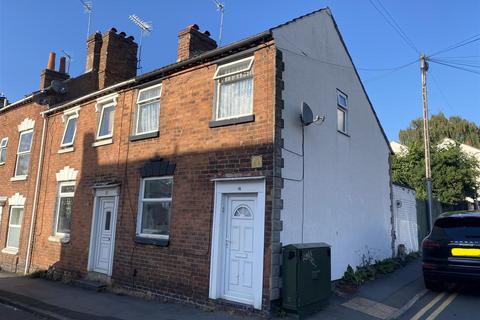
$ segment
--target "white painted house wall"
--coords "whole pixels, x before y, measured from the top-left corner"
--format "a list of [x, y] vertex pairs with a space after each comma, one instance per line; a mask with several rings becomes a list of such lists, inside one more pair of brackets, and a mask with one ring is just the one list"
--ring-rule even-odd
[[418, 237], [418, 229], [416, 203], [416, 195], [414, 190], [401, 186], [396, 185], [394, 184], [392, 188], [393, 200], [394, 227], [395, 231], [395, 252], [398, 253], [398, 245], [402, 244], [405, 245], [407, 252], [417, 251], [419, 250]]
[[[337, 32], [329, 10], [322, 10], [272, 30], [277, 47], [282, 51], [285, 69], [282, 75], [285, 86], [283, 93], [285, 108], [283, 112], [284, 126], [282, 133], [285, 148], [300, 154], [302, 150], [301, 124], [299, 119], [300, 107], [303, 100], [309, 104], [314, 114], [325, 115], [326, 121], [318, 126], [313, 124], [305, 128], [305, 178], [303, 182], [286, 179], [302, 179], [302, 157], [283, 149], [284, 167], [282, 174], [285, 179], [282, 194], [284, 206], [281, 215], [283, 222], [281, 240], [283, 245], [294, 243], [328, 242], [332, 247], [332, 280], [340, 278], [349, 264], [353, 266], [360, 265], [362, 253], [378, 259], [388, 257], [392, 254], [389, 159], [389, 148], [354, 70], [351, 62]], [[348, 95], [348, 136], [337, 132], [337, 109], [336, 94], [337, 88]], [[304, 181], [304, 213], [302, 219], [302, 185]]]

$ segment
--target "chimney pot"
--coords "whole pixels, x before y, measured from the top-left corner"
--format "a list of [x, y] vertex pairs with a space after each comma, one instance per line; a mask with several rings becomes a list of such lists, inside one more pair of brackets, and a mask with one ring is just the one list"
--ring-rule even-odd
[[199, 26], [196, 24], [191, 24], [193, 25], [189, 25], [187, 28], [187, 29], [198, 30], [199, 30]]
[[211, 33], [207, 30], [203, 32], [205, 33], [204, 34], [208, 36], [209, 38], [211, 35]]
[[66, 57], [62, 56], [60, 59], [59, 68], [59, 72], [61, 73], [65, 73], [66, 69], [65, 67], [66, 65]]
[[117, 29], [113, 27], [111, 28], [110, 28], [109, 32], [113, 32], [116, 33], [117, 31]]
[[126, 35], [126, 33], [122, 31], [122, 32], [119, 33], [119, 34], [121, 37], [125, 37]]
[[135, 38], [132, 36], [127, 37], [128, 40], [134, 41]]
[[55, 62], [56, 56], [55, 52], [50, 52], [49, 54], [49, 58], [47, 66], [47, 69], [51, 70], [55, 70]]

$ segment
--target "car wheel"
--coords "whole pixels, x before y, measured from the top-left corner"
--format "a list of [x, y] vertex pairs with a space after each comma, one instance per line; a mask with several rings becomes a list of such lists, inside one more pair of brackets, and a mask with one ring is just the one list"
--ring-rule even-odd
[[445, 290], [443, 285], [441, 282], [424, 279], [424, 283], [426, 288], [432, 291], [436, 291], [436, 292]]

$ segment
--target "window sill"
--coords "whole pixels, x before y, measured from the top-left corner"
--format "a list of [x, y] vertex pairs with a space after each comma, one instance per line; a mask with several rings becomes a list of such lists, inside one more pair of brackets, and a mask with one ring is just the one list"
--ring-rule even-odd
[[67, 147], [61, 148], [62, 149], [58, 150], [57, 154], [58, 152], [59, 154], [72, 152], [74, 151], [74, 147], [72, 145], [71, 147]]
[[0, 163], [0, 167], [1, 166], [5, 165], [5, 162], [1, 162], [3, 163]]
[[27, 177], [27, 175], [23, 176], [18, 176], [12, 177], [11, 176], [10, 181], [23, 181], [27, 180], [28, 175]]
[[169, 244], [169, 239], [167, 238], [156, 238], [144, 237], [136, 235], [134, 240], [136, 243], [143, 244], [149, 244], [163, 247], [167, 247]]
[[70, 236], [68, 235], [53, 235], [55, 236], [50, 236], [48, 237], [48, 241], [52, 242], [61, 243], [66, 243], [70, 242]]
[[155, 132], [140, 134], [136, 135], [132, 135], [129, 137], [129, 141], [132, 142], [147, 139], [153, 138], [157, 138], [159, 135], [159, 131], [155, 131]]
[[113, 139], [112, 138], [108, 138], [108, 139], [99, 140], [93, 143], [92, 142], [92, 147], [96, 147], [101, 146], [108, 145], [113, 143]]
[[339, 130], [337, 130], [337, 132], [347, 137], [351, 137], [350, 136], [349, 134]]
[[240, 124], [244, 123], [253, 122], [255, 121], [255, 115], [253, 114], [251, 115], [243, 116], [235, 118], [220, 120], [211, 120], [209, 123], [209, 127], [212, 128], [225, 126], [232, 125]]
[[18, 249], [14, 248], [11, 248], [7, 247], [1, 250], [2, 253], [16, 255], [18, 253]]

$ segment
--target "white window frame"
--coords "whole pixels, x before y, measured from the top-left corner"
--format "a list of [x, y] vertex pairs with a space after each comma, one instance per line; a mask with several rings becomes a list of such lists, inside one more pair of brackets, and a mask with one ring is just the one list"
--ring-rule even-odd
[[[162, 176], [160, 177], [152, 177], [142, 178], [140, 182], [141, 183], [140, 187], [138, 209], [136, 235], [143, 238], [167, 239], [169, 239], [170, 235], [157, 235], [147, 234], [141, 233], [143, 214], [143, 202], [168, 202], [172, 203], [172, 197], [166, 198], [149, 198], [146, 200], [144, 198], [145, 182], [151, 180], [172, 180], [172, 188], [171, 192], [173, 196], [173, 176]], [[169, 232], [171, 226], [170, 224], [171, 218], [169, 224]], [[171, 211], [170, 214], [171, 216]]]
[[[7, 232], [6, 245], [5, 249], [9, 251], [17, 251], [20, 249], [17, 247], [9, 246], [8, 239], [9, 241], [10, 229], [11, 227], [18, 228], [19, 230], [19, 242], [21, 238], [21, 228], [23, 219], [24, 211], [24, 206], [15, 205], [11, 205], [10, 208], [9, 215], [9, 219], [7, 228]], [[22, 209], [22, 212], [20, 218], [20, 224], [18, 225], [13, 225], [11, 224], [12, 214], [13, 209], [17, 209], [15, 208]]]
[[4, 164], [6, 161], [6, 157], [8, 142], [8, 137], [6, 137], [2, 139], [0, 143], [0, 160], [1, 158], [1, 154], [4, 153], [5, 153], [5, 161], [1, 162], [0, 161], [0, 165]]
[[[253, 114], [253, 100], [252, 103], [252, 108], [251, 112], [243, 114], [236, 115], [228, 117], [218, 117], [219, 108], [221, 84], [219, 80], [222, 78], [228, 77], [233, 75], [251, 70], [254, 62], [254, 56], [249, 57], [224, 64], [218, 66], [215, 73], [213, 78], [216, 82], [215, 104], [214, 117], [215, 120], [225, 120], [238, 118], [251, 115]], [[249, 60], [249, 63], [246, 68], [233, 72], [228, 73], [220, 76], [218, 74], [221, 70], [232, 65], [238, 64], [243, 62]], [[253, 99], [253, 92], [254, 90], [252, 86], [252, 101]], [[253, 74], [251, 75], [252, 79], [253, 79]], [[240, 81], [242, 80], [237, 80]]]
[[[33, 143], [33, 129], [29, 129], [31, 130], [26, 130], [21, 132], [18, 141], [17, 152], [15, 168], [14, 176], [17, 177], [24, 177], [28, 176], [28, 167], [27, 170], [27, 175], [17, 175], [18, 164], [19, 162], [18, 160], [20, 155], [29, 154], [30, 154], [32, 145]], [[30, 142], [29, 150], [27, 151], [23, 151], [21, 152], [19, 151], [21, 143], [21, 139], [24, 134], [30, 133], [31, 131], [32, 135], [32, 138]], [[28, 166], [30, 165], [30, 157], [29, 159]]]
[[[144, 132], [138, 132], [139, 124], [139, 110], [140, 106], [146, 104], [151, 103], [157, 100], [158, 100], [159, 106], [159, 116], [160, 118], [160, 107], [161, 109], [160, 101], [162, 93], [162, 84], [158, 84], [158, 85], [151, 86], [146, 88], [144, 88], [138, 91], [136, 106], [136, 112], [135, 135], [139, 135], [157, 132], [159, 131], [159, 118], [157, 123], [157, 128], [153, 130]], [[142, 92], [156, 88], [160, 86], [160, 92], [158, 96], [159, 97], [156, 97], [140, 101], [140, 97]]]
[[55, 219], [54, 230], [53, 234], [56, 236], [64, 237], [69, 236], [69, 233], [57, 232], [59, 219], [60, 215], [60, 208], [61, 198], [63, 197], [68, 198], [72, 197], [74, 199], [75, 189], [74, 192], [62, 192], [61, 189], [64, 186], [74, 186], [76, 190], [76, 188], [75, 181], [68, 181], [66, 182], [61, 182], [58, 184], [57, 201], [57, 206], [55, 214]]
[[[65, 126], [61, 142], [61, 148], [63, 148], [73, 146], [75, 140], [77, 128], [78, 126], [78, 114], [74, 113], [76, 114], [71, 114], [67, 116], [66, 117], [65, 122]], [[67, 131], [68, 126], [69, 122], [73, 119], [77, 119], [77, 124], [76, 122], [72, 140], [70, 143], [64, 143], [65, 135]]]
[[102, 121], [103, 121], [104, 113], [105, 108], [109, 107], [113, 107], [113, 113], [115, 113], [116, 107], [116, 103], [115, 101], [111, 101], [105, 103], [100, 106], [101, 110], [100, 111], [100, 118], [97, 127], [97, 134], [96, 139], [99, 140], [110, 138], [113, 136], [115, 114], [113, 115], [112, 124], [112, 129], [110, 134], [100, 136], [100, 132]]
[[[345, 130], [341, 130], [338, 126], [338, 111], [337, 112], [337, 131], [346, 134], [348, 133], [348, 95], [347, 95], [338, 89], [337, 90], [336, 98], [337, 104], [337, 110], [341, 111], [342, 113], [343, 111], [344, 119], [344, 126]], [[344, 98], [346, 102], [346, 105], [341, 104], [339, 98], [340, 96]]]

